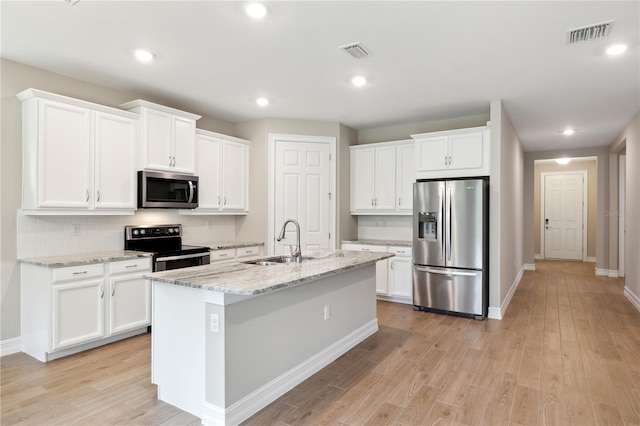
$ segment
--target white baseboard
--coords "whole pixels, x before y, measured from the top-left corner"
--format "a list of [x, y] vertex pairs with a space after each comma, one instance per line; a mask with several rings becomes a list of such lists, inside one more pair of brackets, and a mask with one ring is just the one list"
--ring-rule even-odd
[[543, 258], [541, 254], [534, 254], [534, 260], [542, 260]]
[[504, 300], [501, 304], [500, 308], [494, 307], [489, 307], [488, 314], [488, 318], [493, 319], [502, 320], [507, 310], [511, 300], [521, 280], [523, 273], [525, 269], [524, 265], [523, 265], [511, 286]]
[[21, 352], [21, 348], [22, 344], [21, 337], [15, 337], [17, 338], [7, 339], [0, 342], [0, 356], [3, 356]]
[[638, 311], [640, 311], [640, 296], [636, 295], [630, 290], [628, 286], [625, 286], [624, 290], [624, 294], [627, 299], [635, 306]]
[[232, 405], [226, 409], [209, 403], [204, 402], [202, 409], [202, 425], [217, 425], [238, 424], [245, 420], [329, 364], [367, 338], [378, 330], [378, 321], [374, 319], [327, 348], [276, 378]]
[[534, 271], [536, 270], [535, 265], [535, 263], [531, 264], [526, 263], [523, 265], [523, 269], [526, 270], [530, 271]]
[[596, 262], [596, 257], [586, 257], [585, 261], [587, 262], [594, 263]]
[[619, 277], [618, 272], [618, 270], [612, 270], [601, 268], [595, 268], [595, 275], [598, 276], [604, 276], [613, 278], [617, 278]]

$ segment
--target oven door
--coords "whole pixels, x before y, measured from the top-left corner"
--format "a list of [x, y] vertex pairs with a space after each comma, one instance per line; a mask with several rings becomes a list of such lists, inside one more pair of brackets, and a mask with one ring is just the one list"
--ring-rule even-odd
[[205, 265], [210, 263], [210, 254], [208, 253], [200, 253], [194, 254], [159, 257], [156, 258], [154, 264], [154, 272], [177, 269], [195, 266]]

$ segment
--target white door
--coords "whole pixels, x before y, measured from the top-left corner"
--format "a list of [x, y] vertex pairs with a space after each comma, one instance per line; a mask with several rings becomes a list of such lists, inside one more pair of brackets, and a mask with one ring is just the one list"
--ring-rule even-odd
[[583, 260], [583, 198], [584, 172], [573, 173], [569, 172], [564, 174], [543, 174], [544, 180], [544, 209], [542, 217], [544, 232], [544, 257], [552, 259]]
[[[300, 233], [302, 251], [303, 255], [310, 250], [322, 248], [329, 249], [330, 215], [330, 143], [275, 140], [275, 182], [274, 205], [274, 237], [277, 238], [284, 222], [288, 219], [293, 219], [299, 222], [301, 229]], [[294, 224], [288, 224], [285, 239], [279, 242], [274, 241], [275, 254], [290, 254], [290, 246], [296, 245], [296, 230]]]

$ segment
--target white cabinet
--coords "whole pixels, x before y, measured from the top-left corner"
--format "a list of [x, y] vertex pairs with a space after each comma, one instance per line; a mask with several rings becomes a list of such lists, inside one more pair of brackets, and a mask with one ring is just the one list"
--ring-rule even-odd
[[42, 361], [46, 361], [145, 332], [150, 322], [150, 283], [141, 276], [151, 270], [151, 259], [147, 257], [129, 260], [56, 268], [30, 264], [21, 264], [21, 295], [22, 351]]
[[135, 209], [135, 147], [137, 131], [137, 115], [115, 109], [33, 89], [29, 89], [16, 95], [22, 101], [23, 151], [23, 193], [22, 208], [28, 214], [85, 214], [89, 213], [132, 214]]
[[[376, 262], [376, 293], [379, 295], [386, 295], [388, 292], [388, 263], [389, 259], [386, 259]], [[387, 247], [385, 246], [364, 244], [342, 243], [341, 248], [345, 250], [363, 251], [380, 252], [387, 253]]]
[[249, 152], [249, 141], [208, 131], [197, 129], [196, 134], [196, 172], [199, 177], [199, 208], [185, 213], [198, 214], [246, 214], [248, 210]]
[[167, 171], [179, 173], [195, 174], [195, 143], [196, 120], [202, 117], [197, 115], [142, 100], [136, 100], [120, 105], [123, 109], [140, 114], [141, 127], [140, 140], [141, 168], [149, 170]]
[[415, 140], [415, 155], [416, 179], [422, 179], [479, 176], [488, 176], [490, 172], [490, 135], [488, 126], [412, 135]]
[[413, 280], [412, 272], [413, 268], [412, 261], [412, 248], [407, 246], [393, 246], [353, 243], [342, 243], [341, 248], [344, 250], [387, 252], [395, 254], [395, 257], [376, 262], [376, 291], [379, 299], [408, 304], [412, 304]]
[[376, 144], [350, 147], [351, 185], [351, 214], [411, 214], [412, 206], [412, 186], [414, 179], [413, 141], [395, 141]]

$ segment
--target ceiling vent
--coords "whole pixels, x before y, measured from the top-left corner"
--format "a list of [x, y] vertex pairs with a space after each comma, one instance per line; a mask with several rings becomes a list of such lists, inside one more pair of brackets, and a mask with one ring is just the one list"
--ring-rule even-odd
[[573, 29], [567, 31], [567, 44], [573, 44], [605, 38], [609, 36], [614, 21], [610, 21], [593, 25], [585, 27]]
[[352, 57], [356, 59], [362, 59], [368, 57], [372, 55], [370, 51], [363, 46], [360, 42], [356, 42], [345, 45], [338, 47], [346, 53]]

